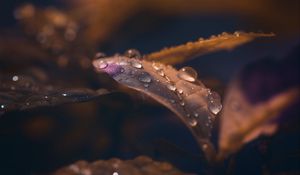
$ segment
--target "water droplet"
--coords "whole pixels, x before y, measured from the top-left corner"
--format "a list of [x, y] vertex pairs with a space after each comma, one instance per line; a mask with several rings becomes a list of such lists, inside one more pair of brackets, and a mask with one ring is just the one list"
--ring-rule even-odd
[[200, 115], [198, 113], [194, 113], [194, 117], [198, 117]]
[[66, 97], [68, 95], [66, 93], [62, 93], [62, 96]]
[[175, 100], [171, 99], [170, 98], [170, 102], [174, 104], [175, 102]]
[[237, 37], [241, 36], [240, 35], [240, 32], [236, 31], [235, 33], [234, 31], [234, 35]]
[[175, 91], [176, 90], [176, 86], [175, 86], [171, 84], [167, 84], [167, 88], [172, 91]]
[[197, 124], [197, 120], [195, 119], [190, 119], [189, 122], [190, 126], [195, 127]]
[[163, 76], [161, 77], [165, 76], [165, 74], [163, 70], [161, 69], [156, 71], [158, 72], [157, 73], [161, 76]]
[[152, 81], [151, 77], [148, 73], [144, 73], [140, 75], [139, 74], [138, 80], [145, 83], [150, 83]]
[[214, 92], [209, 92], [207, 99], [208, 97], [208, 108], [212, 113], [216, 115], [217, 114], [221, 111], [222, 108], [221, 99], [218, 93]]
[[109, 65], [104, 61], [103, 62], [102, 60], [97, 63], [97, 68], [104, 69]]
[[103, 58], [106, 57], [106, 54], [102, 52], [99, 52], [95, 54], [94, 58], [97, 59]]
[[14, 81], [18, 81], [19, 79], [19, 77], [15, 75], [15, 76], [12, 77], [13, 82]]
[[111, 175], [119, 175], [119, 173], [117, 172], [113, 172], [113, 174]]
[[139, 51], [135, 49], [131, 49], [127, 50], [124, 54], [126, 56], [130, 58], [139, 58], [137, 59], [141, 58], [141, 55]]
[[180, 103], [181, 106], [185, 106], [185, 104], [182, 100]]
[[159, 70], [163, 69], [163, 64], [155, 62], [153, 62], [152, 65], [153, 68], [158, 71]]
[[178, 75], [177, 73], [178, 78], [182, 79], [186, 81], [192, 82], [196, 82], [195, 81], [197, 78], [197, 73], [193, 68], [189, 67], [184, 67], [180, 69]]
[[141, 63], [137, 61], [132, 61], [131, 64], [134, 68], [138, 68], [139, 69], [143, 68], [143, 67]]
[[181, 89], [177, 89], [177, 91], [179, 94], [183, 94], [183, 90]]
[[3, 109], [5, 108], [5, 105], [1, 105], [0, 108]]

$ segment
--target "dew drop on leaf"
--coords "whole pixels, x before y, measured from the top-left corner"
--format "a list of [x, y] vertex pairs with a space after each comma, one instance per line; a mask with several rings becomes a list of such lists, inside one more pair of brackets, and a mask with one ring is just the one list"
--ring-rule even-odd
[[140, 62], [136, 61], [132, 61], [131, 63], [132, 67], [139, 69], [143, 68], [142, 64]]
[[167, 84], [167, 88], [172, 91], [175, 91], [176, 90], [176, 86], [175, 86], [171, 84]]
[[131, 49], [127, 50], [124, 54], [126, 56], [130, 58], [134, 58], [139, 59], [141, 58], [141, 55], [139, 51], [135, 49]]
[[189, 67], [184, 67], [180, 69], [177, 75], [178, 77], [179, 78], [183, 80], [191, 82], [195, 82], [195, 81], [197, 78], [197, 73], [193, 68]]
[[146, 72], [144, 73], [140, 75], [139, 74], [138, 80], [145, 83], [150, 83], [152, 81], [151, 76], [147, 73]]
[[209, 92], [208, 97], [208, 108], [212, 113], [216, 115], [217, 114], [221, 111], [222, 108], [221, 99], [218, 93], [214, 92]]

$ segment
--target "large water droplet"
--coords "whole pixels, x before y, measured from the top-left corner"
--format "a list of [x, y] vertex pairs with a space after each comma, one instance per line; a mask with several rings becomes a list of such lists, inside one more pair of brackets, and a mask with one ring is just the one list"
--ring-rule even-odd
[[124, 54], [126, 56], [130, 58], [137, 58], [137, 59], [141, 58], [141, 55], [139, 51], [135, 49], [131, 49], [127, 50]]
[[138, 80], [145, 83], [150, 83], [152, 81], [151, 77], [152, 76], [147, 73], [142, 73], [144, 74], [139, 75]]
[[167, 88], [172, 91], [175, 91], [176, 90], [176, 86], [171, 84], [167, 84]]
[[134, 68], [140, 69], [143, 68], [142, 64], [140, 62], [136, 61], [132, 61], [131, 64]]
[[221, 111], [222, 108], [221, 99], [218, 93], [214, 92], [209, 92], [207, 99], [208, 97], [208, 108], [212, 113], [216, 115], [217, 114]]
[[192, 82], [196, 82], [195, 81], [197, 78], [197, 73], [193, 68], [189, 67], [184, 67], [180, 69], [178, 75], [177, 73], [178, 78], [182, 79], [186, 81]]

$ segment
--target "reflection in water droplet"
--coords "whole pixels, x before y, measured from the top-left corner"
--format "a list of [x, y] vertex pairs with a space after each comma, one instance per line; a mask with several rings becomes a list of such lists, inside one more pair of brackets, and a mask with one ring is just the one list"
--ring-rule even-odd
[[195, 127], [197, 124], [197, 120], [196, 120], [192, 118], [192, 119], [189, 120], [189, 122], [190, 126]]
[[0, 108], [3, 109], [5, 108], [5, 105], [1, 105]]
[[111, 175], [119, 175], [119, 173], [117, 172], [113, 172], [113, 174]]
[[138, 80], [145, 83], [150, 83], [152, 81], [151, 76], [147, 73], [146, 72], [144, 73], [140, 75], [139, 74]]
[[222, 108], [221, 99], [218, 93], [214, 92], [209, 92], [208, 97], [208, 108], [212, 113], [216, 115], [217, 114], [221, 111]]
[[200, 115], [198, 113], [194, 113], [194, 117], [198, 117]]
[[185, 67], [180, 69], [178, 75], [177, 73], [178, 78], [182, 79], [183, 80], [191, 82], [195, 82], [195, 81], [197, 78], [197, 73], [193, 68], [189, 67]]
[[19, 77], [15, 75], [15, 76], [12, 77], [13, 82], [14, 81], [18, 81], [19, 79]]
[[62, 93], [62, 96], [66, 97], [68, 95], [66, 93]]
[[139, 58], [137, 59], [141, 58], [141, 55], [139, 51], [135, 49], [131, 49], [127, 50], [124, 54], [126, 56], [130, 58]]
[[140, 69], [143, 68], [142, 64], [140, 62], [136, 61], [132, 61], [131, 63], [132, 67]]
[[175, 91], [176, 90], [176, 86], [175, 86], [171, 84], [167, 84], [167, 88], [172, 91]]

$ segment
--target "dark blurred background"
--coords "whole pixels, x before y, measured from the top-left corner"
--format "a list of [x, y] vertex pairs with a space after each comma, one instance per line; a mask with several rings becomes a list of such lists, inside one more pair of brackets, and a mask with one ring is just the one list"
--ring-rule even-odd
[[[132, 96], [122, 93], [103, 96], [90, 102], [63, 105], [55, 107], [45, 107], [19, 112], [11, 112], [4, 115], [0, 118], [0, 174], [36, 174], [50, 172], [81, 159], [91, 161], [116, 157], [124, 159], [130, 159], [140, 155], [148, 155], [157, 160], [162, 160], [170, 162], [183, 171], [190, 172], [205, 173], [203, 159], [196, 143], [188, 131], [174, 116], [171, 112], [154, 102], [138, 94]], [[40, 1], [23, 1], [19, 0], [11, 1], [0, 1], [0, 38], [7, 33], [20, 33], [20, 24], [14, 19], [14, 12], [16, 8], [27, 3], [31, 3], [41, 9], [52, 6], [63, 11], [72, 9], [71, 14], [81, 21], [84, 16], [77, 17], [76, 12], [87, 10], [91, 12], [91, 16], [104, 11], [108, 16], [123, 11], [125, 18], [114, 23], [106, 22], [102, 26], [111, 25], [102, 36], [98, 35], [96, 50], [111, 55], [115, 53], [122, 53], [130, 48], [138, 49], [143, 55], [163, 48], [196, 40], [200, 37], [208, 38], [209, 36], [219, 34], [225, 31], [231, 33], [237, 30], [256, 32], [276, 33], [276, 37], [259, 39], [231, 51], [224, 51], [206, 55], [175, 66], [179, 68], [186, 65], [194, 67], [198, 72], [200, 78], [216, 89], [219, 93], [223, 94], [227, 84], [244, 65], [259, 59], [267, 57], [277, 59], [287, 56], [299, 43], [299, 1], [262, 0], [242, 1], [223, 1], [169, 0], [137, 2], [131, 0], [125, 3], [117, 1], [112, 7], [106, 6], [107, 10], [97, 9], [97, 5], [103, 5], [101, 0], [75, 1], [52, 1], [48, 0]], [[4, 61], [0, 67], [6, 70], [17, 70]], [[63, 78], [72, 81], [77, 78], [73, 74], [63, 74]], [[89, 82], [89, 87], [96, 87], [106, 83]], [[128, 8], [131, 13], [124, 10], [126, 3], [136, 4]], [[105, 81], [108, 85], [113, 82], [106, 77]], [[86, 76], [79, 76], [78, 78], [90, 79]], [[245, 167], [252, 162], [245, 162]], [[56, 80], [61, 77], [51, 77]]]

